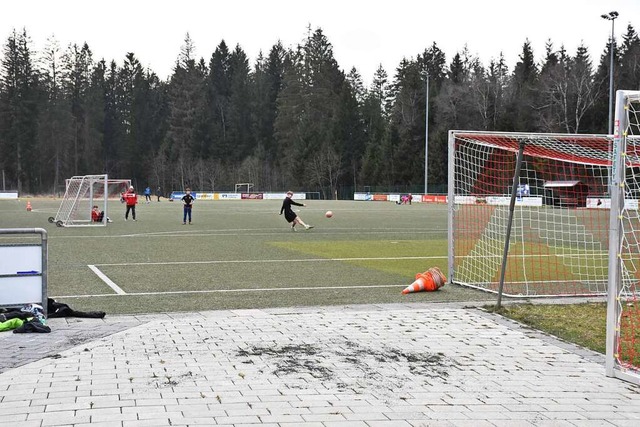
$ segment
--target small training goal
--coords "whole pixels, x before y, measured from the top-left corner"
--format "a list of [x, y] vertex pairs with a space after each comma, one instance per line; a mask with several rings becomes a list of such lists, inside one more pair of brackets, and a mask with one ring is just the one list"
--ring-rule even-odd
[[[131, 184], [131, 180], [125, 179], [108, 179], [108, 175], [86, 175], [82, 176], [75, 176], [65, 181], [65, 193], [55, 217], [48, 217], [49, 222], [54, 223], [60, 227], [87, 226], [103, 226], [107, 224], [108, 201], [110, 197], [120, 199], [120, 194], [128, 188]], [[100, 211], [103, 212], [103, 220], [99, 222], [93, 221], [91, 213], [94, 206], [97, 206]]]
[[248, 193], [252, 192], [254, 188], [254, 184], [252, 183], [236, 183], [235, 186], [235, 190], [234, 188], [235, 193]]

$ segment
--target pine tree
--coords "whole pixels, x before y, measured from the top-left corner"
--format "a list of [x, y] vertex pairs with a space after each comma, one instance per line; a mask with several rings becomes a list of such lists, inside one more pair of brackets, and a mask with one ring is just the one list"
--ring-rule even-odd
[[522, 52], [513, 72], [509, 87], [507, 98], [507, 112], [504, 123], [501, 128], [508, 131], [517, 131], [530, 132], [535, 131], [535, 111], [538, 76], [538, 70], [534, 60], [534, 54], [528, 39], [523, 45]]
[[35, 148], [37, 144], [39, 98], [41, 93], [38, 72], [34, 67], [30, 46], [30, 41], [25, 30], [19, 33], [14, 30], [8, 38], [4, 48], [4, 58], [0, 64], [2, 68], [0, 75], [0, 166], [9, 178], [9, 182], [15, 184], [19, 193], [32, 191], [38, 189], [36, 166], [32, 160], [36, 157]]
[[196, 62], [194, 58], [195, 47], [188, 33], [187, 34], [175, 67], [168, 90], [168, 101], [169, 107], [168, 128], [164, 142], [170, 160], [175, 166], [176, 172], [173, 184], [183, 188], [190, 186], [194, 176], [192, 169], [192, 163], [199, 143], [196, 139], [196, 132], [199, 112], [203, 111], [204, 101], [204, 82], [205, 78], [204, 71]]
[[42, 189], [60, 193], [64, 191], [64, 179], [69, 166], [66, 153], [70, 152], [70, 145], [73, 140], [72, 129], [73, 118], [71, 114], [71, 108], [63, 90], [62, 52], [58, 43], [54, 38], [49, 38], [42, 56], [43, 66], [41, 72], [43, 89], [46, 94], [43, 104], [39, 122], [38, 143]]
[[238, 44], [229, 57], [229, 91], [228, 106], [229, 140], [232, 150], [228, 153], [230, 161], [239, 162], [252, 154], [255, 148], [255, 144], [251, 128], [251, 117], [250, 112], [251, 102], [250, 95], [251, 91], [250, 86], [251, 80], [248, 59], [246, 54]]
[[380, 179], [381, 171], [384, 166], [384, 162], [382, 158], [381, 148], [386, 135], [387, 123], [388, 118], [385, 108], [388, 96], [388, 76], [381, 64], [376, 71], [370, 88], [365, 97], [363, 108], [363, 118], [365, 127], [364, 131], [366, 140], [360, 175], [360, 180], [364, 185], [369, 187], [380, 183]]
[[230, 141], [228, 133], [230, 86], [229, 76], [230, 70], [230, 53], [223, 39], [213, 53], [209, 63], [209, 73], [206, 83], [206, 130], [204, 156], [210, 156], [216, 159], [226, 159], [233, 149]]
[[630, 23], [627, 27], [627, 32], [622, 36], [623, 42], [620, 48], [620, 61], [619, 88], [625, 90], [640, 90], [640, 38], [634, 28]]

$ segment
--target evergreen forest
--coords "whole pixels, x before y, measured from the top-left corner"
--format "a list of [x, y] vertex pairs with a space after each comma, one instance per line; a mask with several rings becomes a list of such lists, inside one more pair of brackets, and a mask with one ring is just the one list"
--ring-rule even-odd
[[[221, 41], [209, 58], [195, 58], [195, 44], [187, 33], [170, 75], [164, 82], [150, 69], [143, 67], [134, 52], [116, 60], [97, 59], [87, 43], [62, 47], [51, 37], [42, 51], [34, 51], [28, 32], [13, 30], [4, 43], [0, 55], [0, 190], [17, 190], [22, 194], [61, 194], [66, 178], [76, 175], [108, 173], [111, 178], [131, 179], [138, 189], [160, 186], [168, 192], [189, 186], [196, 191], [233, 191], [235, 183], [253, 183], [255, 191], [319, 191], [324, 198], [350, 198], [354, 191], [424, 191], [426, 99], [428, 81], [428, 172], [429, 192], [445, 192], [447, 177], [447, 133], [450, 129], [608, 134], [610, 41], [604, 36], [601, 52], [590, 52], [582, 45], [573, 53], [547, 40], [545, 52], [533, 52], [530, 41], [524, 40], [518, 62], [510, 70], [496, 45], [496, 58], [485, 63], [463, 48], [450, 58], [434, 43], [412, 57], [403, 59], [391, 74], [380, 66], [366, 86], [357, 69], [343, 70], [334, 58], [332, 44], [321, 28], [311, 29], [295, 48], [285, 48], [280, 41], [251, 61], [240, 45], [233, 47]], [[630, 23], [620, 41], [615, 42], [614, 89], [640, 90], [640, 37]]]

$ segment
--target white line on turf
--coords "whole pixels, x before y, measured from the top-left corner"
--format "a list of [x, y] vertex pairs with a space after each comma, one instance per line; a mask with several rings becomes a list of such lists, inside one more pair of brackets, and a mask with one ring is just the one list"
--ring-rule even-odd
[[156, 265], [173, 265], [196, 264], [223, 264], [227, 263], [231, 264], [236, 263], [279, 263], [302, 262], [331, 262], [354, 261], [360, 261], [401, 260], [437, 259], [446, 259], [448, 256], [432, 256], [428, 257], [422, 256], [409, 256], [407, 257], [364, 257], [342, 258], [321, 258], [299, 259], [279, 259], [257, 260], [220, 260], [198, 261], [178, 261], [156, 262], [126, 263], [113, 263], [95, 264], [102, 266], [133, 266]]
[[[403, 286], [395, 285], [350, 285], [348, 286], [333, 286], [311, 287], [294, 287], [272, 288], [260, 288], [230, 289], [208, 290], [174, 291], [148, 292], [132, 292], [124, 294], [126, 296], [145, 296], [166, 295], [189, 294], [227, 293], [256, 292], [291, 291], [295, 291], [300, 290], [304, 291], [321, 290], [344, 289], [398, 288]], [[53, 296], [54, 299], [71, 298], [109, 297], [118, 296], [114, 294], [93, 294], [89, 295], [79, 295]]]
[[94, 265], [88, 265], [89, 268], [102, 280], [110, 287], [119, 295], [126, 295], [126, 293], [116, 284], [103, 273]]
[[[446, 259], [448, 259], [448, 255], [440, 256], [417, 256], [395, 257], [363, 257], [341, 258], [318, 258], [296, 259], [269, 259], [263, 260], [259, 259], [251, 260], [216, 260], [194, 261], [176, 261], [154, 262], [116, 263], [112, 263], [94, 264], [101, 266], [128, 266], [181, 265], [210, 264], [232, 264], [253, 263], [257, 264], [264, 263], [316, 262], [374, 261], [397, 260]], [[552, 254], [546, 255], [532, 254], [530, 255], [521, 255], [518, 257], [531, 258], [547, 257], [554, 258], [572, 258], [578, 256], [574, 254]], [[460, 256], [461, 259], [469, 258], [474, 259], [501, 258], [503, 255], [484, 255], [482, 256]], [[604, 256], [609, 254], [605, 252], [599, 253], [593, 253], [591, 254]]]
[[[245, 236], [249, 237], [258, 236], [278, 236], [284, 234], [291, 234], [289, 229], [284, 229], [280, 228], [273, 232], [261, 232], [257, 233], [249, 232], [228, 232], [231, 230], [202, 230], [165, 232], [165, 234], [155, 233], [141, 233], [114, 235], [100, 236], [100, 238], [120, 238], [143, 237], [186, 237], [190, 238], [214, 236]], [[413, 235], [430, 234], [440, 234], [445, 235], [446, 229], [433, 229], [429, 230], [413, 229], [384, 229], [377, 231], [374, 229], [368, 229], [368, 231], [364, 231], [356, 229], [320, 229], [316, 228], [312, 233], [315, 235], [334, 235], [347, 236], [351, 234], [360, 236], [365, 235], [407, 234]], [[74, 236], [55, 236], [55, 239], [95, 239], [96, 235], [76, 235]], [[331, 231], [329, 230], [345, 230], [343, 231]]]

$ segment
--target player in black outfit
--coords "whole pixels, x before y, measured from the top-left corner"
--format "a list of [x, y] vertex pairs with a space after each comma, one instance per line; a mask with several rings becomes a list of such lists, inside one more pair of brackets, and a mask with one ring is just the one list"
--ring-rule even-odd
[[292, 200], [293, 192], [288, 191], [284, 200], [281, 208], [280, 215], [284, 212], [287, 222], [291, 223], [291, 230], [296, 231], [295, 227], [298, 223], [307, 230], [314, 227], [304, 223], [300, 217], [293, 211], [291, 207], [292, 205], [305, 207], [305, 204], [298, 203]]
[[187, 188], [186, 193], [181, 199], [183, 203], [183, 225], [185, 225], [188, 217], [189, 225], [191, 225], [192, 217], [192, 206], [195, 199], [191, 194], [189, 188]]

